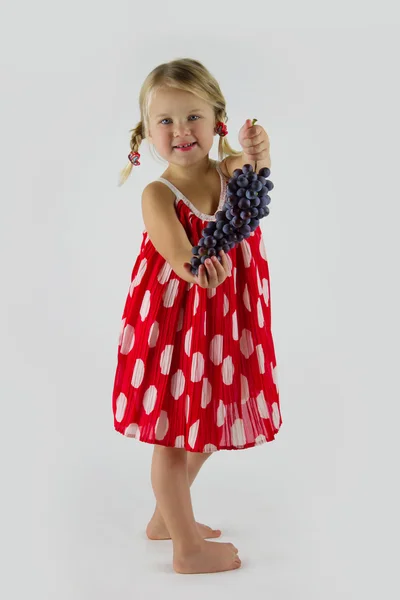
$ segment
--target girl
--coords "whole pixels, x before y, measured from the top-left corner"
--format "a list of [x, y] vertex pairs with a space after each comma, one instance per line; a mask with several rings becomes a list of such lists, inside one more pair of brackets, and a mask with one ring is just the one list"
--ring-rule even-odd
[[[139, 254], [133, 268], [130, 287], [122, 317], [112, 401], [115, 429], [123, 435], [154, 445], [151, 473], [151, 481], [157, 503], [156, 510], [146, 530], [150, 539], [173, 539], [173, 569], [179, 573], [205, 573], [237, 569], [242, 565], [234, 544], [208, 541], [222, 533], [195, 521], [191, 502], [190, 487], [206, 459], [216, 451], [249, 448], [273, 440], [281, 425], [274, 347], [271, 330], [269, 270], [260, 226], [248, 238], [201, 267], [196, 277], [191, 272], [192, 247], [197, 244], [207, 223], [214, 220], [225, 201], [227, 183], [234, 170], [252, 159], [269, 158], [265, 132], [260, 127], [254, 128], [258, 134], [252, 141], [247, 123], [240, 136], [245, 153], [234, 152], [226, 140], [226, 104], [218, 83], [200, 62], [182, 58], [157, 67], [147, 77], [139, 94], [141, 120], [132, 132], [130, 162], [121, 174], [121, 184], [125, 181], [140, 157], [138, 150], [143, 139], [148, 140], [169, 164], [162, 176], [145, 187], [142, 196], [142, 211], [145, 227]], [[216, 134], [220, 135], [218, 162], [208, 158]]]

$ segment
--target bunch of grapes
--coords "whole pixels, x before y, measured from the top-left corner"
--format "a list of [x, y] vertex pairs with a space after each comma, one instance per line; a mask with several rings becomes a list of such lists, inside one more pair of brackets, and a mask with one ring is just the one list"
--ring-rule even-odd
[[220, 263], [222, 259], [219, 253], [221, 249], [227, 254], [235, 245], [248, 238], [259, 225], [260, 219], [268, 215], [271, 198], [268, 194], [274, 187], [272, 181], [268, 180], [270, 173], [270, 168], [261, 168], [257, 175], [251, 164], [245, 164], [242, 169], [236, 169], [227, 186], [227, 198], [221, 210], [216, 213], [216, 221], [211, 221], [203, 230], [198, 245], [192, 248], [191, 273], [197, 276], [200, 265], [204, 263], [206, 259], [216, 255]]

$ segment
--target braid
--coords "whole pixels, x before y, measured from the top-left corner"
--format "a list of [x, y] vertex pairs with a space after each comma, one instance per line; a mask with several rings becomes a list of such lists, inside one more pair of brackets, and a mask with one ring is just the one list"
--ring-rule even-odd
[[[129, 131], [132, 132], [130, 143], [130, 147], [132, 152], [138, 152], [141, 144], [144, 138], [143, 126], [143, 122], [139, 121], [138, 125], [133, 129]], [[118, 185], [122, 186], [130, 175], [133, 167], [131, 160], [128, 163], [120, 173], [120, 177]]]
[[[221, 136], [219, 140], [218, 147], [218, 160], [222, 161], [225, 156], [238, 155], [242, 153], [233, 149], [230, 145], [227, 139], [227, 136]], [[217, 111], [216, 116], [216, 120], [221, 122], [227, 123], [228, 119], [227, 113], [225, 108], [222, 108]]]

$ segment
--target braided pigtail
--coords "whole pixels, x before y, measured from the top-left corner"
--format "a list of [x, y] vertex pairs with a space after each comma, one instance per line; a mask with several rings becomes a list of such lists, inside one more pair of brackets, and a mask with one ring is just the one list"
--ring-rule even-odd
[[143, 131], [143, 124], [141, 120], [134, 129], [130, 130], [132, 133], [131, 137], [130, 144], [131, 151], [129, 155], [129, 162], [121, 172], [118, 185], [119, 187], [123, 185], [130, 175], [132, 170], [133, 166], [140, 165], [139, 159], [140, 155], [139, 155], [138, 151], [142, 142], [144, 138]]
[[[231, 155], [236, 156], [242, 153], [233, 149], [230, 145], [227, 139], [227, 135], [223, 136], [220, 136], [218, 146], [218, 160], [221, 161], [223, 160], [225, 156], [229, 156]], [[228, 120], [227, 114], [225, 109], [220, 109], [216, 114], [216, 120], [221, 122], [225, 124]]]

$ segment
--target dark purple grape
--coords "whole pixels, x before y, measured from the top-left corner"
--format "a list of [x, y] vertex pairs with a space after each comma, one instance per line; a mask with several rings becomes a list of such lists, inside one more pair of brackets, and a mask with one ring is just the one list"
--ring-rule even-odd
[[237, 182], [231, 180], [228, 184], [227, 189], [227, 191], [232, 192], [233, 194], [237, 192], [238, 186]]
[[227, 234], [230, 234], [233, 230], [232, 226], [229, 224], [225, 224], [223, 228], [223, 232]]
[[250, 185], [250, 189], [256, 192], [259, 192], [263, 187], [262, 183], [260, 181], [256, 180], [257, 181], [253, 181]]
[[261, 175], [263, 177], [268, 178], [270, 174], [270, 169], [266, 167], [261, 169], [260, 168], [259, 175]]
[[236, 191], [236, 195], [238, 198], [245, 197], [246, 193], [246, 189], [244, 188], [239, 188], [237, 192]]
[[235, 169], [233, 173], [233, 178], [236, 178], [244, 173], [242, 171], [241, 169]]
[[208, 248], [215, 246], [217, 243], [216, 239], [212, 236], [210, 235], [205, 238], [205, 246]]
[[251, 205], [251, 203], [249, 199], [247, 198], [242, 198], [239, 203], [239, 208], [243, 210], [244, 209], [249, 209]]
[[247, 179], [245, 175], [242, 175], [238, 177], [236, 181], [237, 185], [241, 188], [247, 188], [249, 184], [249, 180]]
[[198, 254], [199, 246], [195, 246], [192, 248], [192, 252], [195, 256], [196, 255]]
[[267, 179], [264, 185], [268, 188], [268, 191], [271, 191], [274, 187], [274, 185], [272, 181], [268, 180]]
[[246, 164], [242, 167], [242, 171], [244, 175], [246, 175], [254, 172], [254, 170], [251, 164]]
[[250, 189], [249, 188], [246, 192], [246, 198], [250, 200], [252, 200], [258, 196], [258, 194], [257, 192]]

